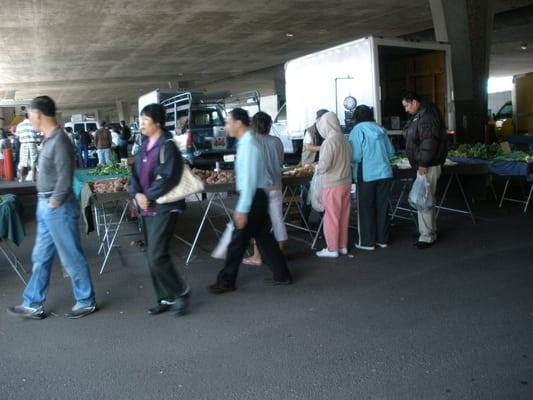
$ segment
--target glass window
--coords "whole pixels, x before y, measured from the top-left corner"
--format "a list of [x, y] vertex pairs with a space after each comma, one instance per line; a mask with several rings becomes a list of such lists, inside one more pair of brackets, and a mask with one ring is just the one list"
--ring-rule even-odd
[[96, 131], [97, 129], [97, 124], [95, 123], [87, 123], [86, 126], [87, 131]]
[[74, 132], [78, 133], [84, 130], [85, 128], [84, 124], [82, 123], [78, 123], [74, 124], [74, 129], [73, 127]]
[[512, 108], [512, 103], [508, 103], [510, 104], [505, 104], [500, 110], [498, 114], [498, 117], [501, 118], [511, 118], [512, 116], [513, 111]]

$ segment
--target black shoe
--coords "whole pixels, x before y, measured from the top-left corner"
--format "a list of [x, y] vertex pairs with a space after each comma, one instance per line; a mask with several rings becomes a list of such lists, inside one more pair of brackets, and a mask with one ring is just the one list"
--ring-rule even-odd
[[181, 316], [185, 315], [188, 309], [190, 298], [190, 290], [184, 294], [180, 296], [176, 299], [174, 304], [171, 307], [170, 311], [174, 313], [174, 315], [178, 317]]
[[149, 309], [148, 312], [149, 315], [157, 315], [163, 313], [167, 311], [171, 308], [171, 304], [164, 302], [166, 303], [159, 302], [157, 305]]
[[434, 242], [428, 243], [430, 242], [424, 242], [418, 241], [415, 245], [417, 249], [421, 249], [419, 250], [426, 249], [431, 247], [436, 243]]
[[90, 306], [74, 309], [70, 312], [65, 314], [66, 317], [70, 319], [76, 319], [84, 317], [92, 313], [97, 311], [97, 308], [95, 304], [94, 306]]
[[32, 319], [39, 320], [46, 318], [47, 315], [44, 310], [42, 306], [37, 308], [31, 308], [20, 305], [8, 307], [7, 311], [10, 315], [28, 319]]
[[293, 283], [291, 278], [284, 281], [277, 281], [272, 278], [265, 278], [264, 280], [264, 284], [268, 286], [275, 286], [290, 285]]
[[234, 286], [230, 287], [224, 286], [218, 283], [216, 283], [209, 286], [208, 287], [208, 291], [212, 293], [213, 294], [223, 294], [228, 292], [235, 291], [236, 289]]

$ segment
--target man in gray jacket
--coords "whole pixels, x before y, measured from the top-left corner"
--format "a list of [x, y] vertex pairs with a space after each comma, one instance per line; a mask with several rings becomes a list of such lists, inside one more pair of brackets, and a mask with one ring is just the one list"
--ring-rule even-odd
[[29, 117], [34, 129], [44, 133], [45, 137], [39, 159], [37, 182], [38, 199], [36, 220], [37, 224], [36, 242], [32, 254], [33, 269], [31, 278], [23, 294], [23, 301], [21, 305], [8, 308], [8, 312], [13, 315], [31, 319], [42, 319], [46, 317], [43, 305], [46, 299], [53, 261], [57, 252], [63, 265], [71, 280], [76, 302], [70, 313], [65, 315], [69, 318], [79, 318], [96, 311], [95, 297], [88, 264], [82, 249], [79, 228], [80, 207], [72, 192], [72, 185], [75, 160], [75, 149], [67, 135], [58, 125], [55, 117], [56, 109], [54, 101], [49, 96], [39, 96], [32, 101]]
[[[448, 150], [447, 136], [445, 126], [441, 115], [437, 107], [432, 103], [423, 100], [416, 93], [408, 92], [402, 96], [402, 104], [406, 112], [412, 116], [406, 127], [406, 153], [412, 167], [417, 169], [417, 175], [425, 175], [430, 185], [433, 195], [435, 195], [438, 180], [442, 171], [442, 166], [445, 162]], [[437, 239], [436, 217], [435, 208], [418, 212], [418, 222], [420, 235], [416, 246], [419, 250], [431, 247]]]

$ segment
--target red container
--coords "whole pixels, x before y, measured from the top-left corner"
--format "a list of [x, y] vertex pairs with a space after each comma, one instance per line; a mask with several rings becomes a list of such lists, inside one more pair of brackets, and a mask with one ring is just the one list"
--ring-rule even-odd
[[14, 173], [13, 156], [12, 149], [4, 149], [3, 152], [4, 159], [3, 162], [3, 175], [5, 180], [9, 181], [13, 181], [14, 179]]

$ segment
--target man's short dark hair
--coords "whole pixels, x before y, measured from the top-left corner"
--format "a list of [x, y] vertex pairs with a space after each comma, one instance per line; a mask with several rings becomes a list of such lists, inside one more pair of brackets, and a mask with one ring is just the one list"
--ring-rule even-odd
[[422, 97], [420, 96], [416, 93], [412, 91], [407, 91], [403, 93], [402, 97], [402, 101], [411, 102], [415, 100], [419, 102], [422, 102]]
[[121, 120], [120, 123], [122, 125], [126, 125], [126, 122], [123, 120]]
[[354, 111], [353, 119], [356, 124], [364, 122], [371, 122], [375, 121], [373, 113], [373, 110], [369, 107], [365, 105], [358, 105]]
[[152, 103], [144, 107], [141, 112], [141, 116], [145, 116], [151, 118], [155, 123], [159, 123], [161, 129], [165, 130], [166, 118], [166, 112], [164, 107], [160, 104], [156, 103]]
[[252, 120], [251, 125], [255, 133], [263, 135], [268, 135], [270, 131], [272, 124], [272, 119], [270, 115], [264, 112], [260, 111], [253, 116]]
[[65, 129], [68, 133], [72, 133], [73, 131], [72, 127], [66, 127]]
[[103, 127], [106, 125], [106, 121], [101, 121], [100, 125]]
[[330, 112], [326, 109], [319, 109], [316, 113], [316, 118], [317, 120], [322, 116], [328, 112]]
[[249, 115], [247, 111], [241, 108], [236, 108], [229, 112], [229, 113], [232, 118], [237, 121], [241, 121], [246, 127], [250, 126], [250, 119]]
[[56, 117], [56, 107], [55, 103], [51, 97], [47, 96], [38, 96], [32, 100], [30, 105], [30, 109], [36, 110], [40, 112], [44, 115], [48, 117]]

